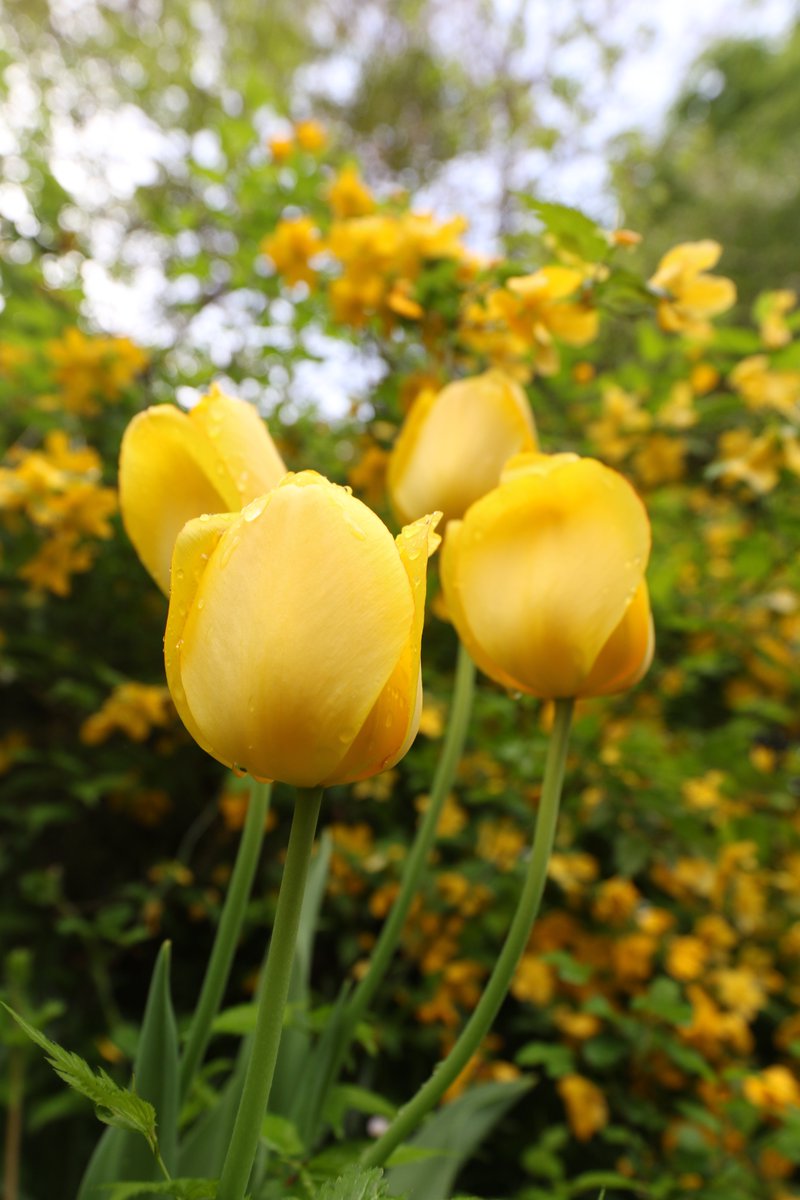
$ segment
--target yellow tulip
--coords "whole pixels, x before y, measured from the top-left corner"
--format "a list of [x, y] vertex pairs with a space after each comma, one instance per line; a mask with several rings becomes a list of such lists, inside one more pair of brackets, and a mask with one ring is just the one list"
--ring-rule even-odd
[[594, 460], [571, 455], [519, 455], [507, 465], [499, 487], [475, 503], [460, 522], [451, 522], [447, 528], [441, 566], [442, 582], [449, 613], [467, 650], [481, 669], [507, 688], [550, 699], [600, 695], [621, 691], [637, 683], [650, 665], [655, 640], [644, 573], [650, 549], [650, 529], [645, 509], [631, 486], [617, 473]]
[[185, 522], [202, 514], [236, 511], [277, 484], [287, 471], [265, 425], [252, 405], [227, 395], [215, 386], [189, 413], [168, 404], [148, 408], [133, 419], [122, 438], [119, 473], [120, 504], [125, 528], [142, 562], [162, 591], [169, 594], [172, 551], [177, 536]]
[[415, 402], [398, 437], [388, 466], [387, 485], [393, 509], [401, 521], [411, 521], [434, 509], [443, 512], [445, 522], [462, 516], [470, 505], [498, 484], [503, 464], [514, 454], [537, 448], [535, 423], [525, 393], [517, 382], [500, 370], [490, 370], [478, 376], [451, 383], [439, 392], [424, 392]]
[[417, 731], [421, 707], [420, 660], [427, 559], [440, 540], [433, 532], [438, 514], [406, 527], [395, 541], [380, 519], [347, 491], [311, 471], [287, 475], [278, 486], [239, 513], [200, 518], [185, 525], [175, 545], [172, 588], [165, 640], [166, 677], [179, 715], [199, 746], [226, 765], [249, 771], [257, 779], [273, 779], [305, 787], [347, 782], [369, 777], [394, 764], [406, 753]]

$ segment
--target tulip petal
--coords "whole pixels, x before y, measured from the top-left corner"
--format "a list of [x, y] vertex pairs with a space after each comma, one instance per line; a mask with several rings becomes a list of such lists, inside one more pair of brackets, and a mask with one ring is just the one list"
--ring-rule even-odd
[[469, 505], [497, 484], [502, 464], [513, 454], [537, 446], [535, 424], [525, 393], [516, 381], [497, 369], [450, 384], [438, 393], [425, 392], [411, 410], [400, 433], [389, 462], [387, 484], [393, 507], [400, 521], [409, 522], [434, 509], [443, 511], [445, 521], [461, 517]]
[[187, 521], [202, 514], [236, 510], [277, 484], [287, 472], [265, 425], [252, 405], [223, 393], [217, 386], [189, 412], [167, 404], [149, 408], [135, 417], [127, 429], [121, 446], [119, 480], [121, 509], [126, 530], [143, 564], [165, 594], [170, 590], [169, 568], [177, 535]]
[[279, 483], [286, 473], [286, 468], [262, 419], [253, 405], [224, 393], [217, 385], [188, 413], [190, 421], [203, 432], [211, 445], [216, 458], [215, 470], [220, 476], [223, 470], [226, 478], [223, 488], [224, 494], [231, 499], [230, 510], [240, 508], [264, 494]]
[[[178, 714], [190, 735], [207, 752], [218, 758], [197, 724], [187, 701], [182, 679], [182, 654], [186, 624], [191, 608], [195, 601], [204, 572], [222, 536], [238, 518], [238, 514], [224, 513], [211, 516], [204, 515], [186, 523], [178, 534], [174, 549], [172, 568], [173, 582], [164, 641], [166, 678]], [[225, 764], [232, 767], [232, 760]]]
[[325, 786], [335, 783], [354, 782], [392, 766], [404, 756], [417, 734], [422, 706], [422, 687], [420, 661], [422, 632], [424, 623], [428, 559], [442, 541], [434, 531], [441, 515], [437, 513], [425, 517], [404, 528], [395, 541], [411, 586], [414, 610], [408, 641], [391, 675], [351, 747]]
[[557, 458], [550, 466], [538, 462], [530, 474], [519, 473], [471, 507], [459, 531], [457, 555], [445, 549], [444, 560], [453, 559], [443, 572], [447, 601], [458, 628], [458, 611], [469, 613], [469, 631], [482, 652], [477, 664], [491, 663], [490, 676], [542, 697], [576, 696], [642, 581], [650, 546], [649, 524], [643, 505], [630, 485], [620, 476], [593, 460], [564, 461]]
[[458, 579], [460, 540], [463, 521], [450, 521], [446, 528], [439, 568], [448, 618], [454, 625], [464, 646], [475, 664], [480, 670], [510, 691], [519, 691], [524, 687], [520, 680], [502, 669], [485, 654], [470, 625], [467, 611], [463, 601]]
[[624, 616], [602, 649], [589, 675], [582, 685], [578, 695], [584, 697], [607, 695], [626, 690], [639, 682], [651, 665], [655, 646], [654, 628], [646, 583], [643, 579]]
[[181, 410], [169, 404], [148, 409], [137, 415], [129, 425], [122, 442], [119, 472], [120, 505], [126, 530], [142, 562], [163, 592], [169, 593], [172, 552], [179, 532], [187, 521], [206, 512], [214, 513], [236, 507], [222, 486], [228, 481], [216, 471], [217, 462], [209, 441]]
[[348, 493], [311, 472], [285, 478], [280, 485], [245, 509], [225, 534], [207, 566], [185, 626], [180, 675], [195, 724], [203, 729], [217, 759], [240, 765], [259, 778], [274, 778], [301, 786], [313, 786], [330, 777], [357, 736], [407, 644], [414, 611], [411, 588], [391, 536], [377, 516]]

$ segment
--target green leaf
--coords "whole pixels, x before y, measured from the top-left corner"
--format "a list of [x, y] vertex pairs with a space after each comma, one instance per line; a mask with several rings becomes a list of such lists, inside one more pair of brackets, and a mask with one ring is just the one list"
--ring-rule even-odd
[[262, 1136], [269, 1146], [284, 1158], [295, 1158], [302, 1155], [303, 1145], [295, 1125], [285, 1117], [268, 1113], [265, 1117], [262, 1124]]
[[152, 1157], [158, 1150], [156, 1131], [156, 1114], [153, 1106], [134, 1092], [120, 1087], [101, 1069], [96, 1072], [78, 1055], [65, 1049], [45, 1036], [7, 1006], [3, 1005], [27, 1036], [45, 1051], [47, 1060], [61, 1079], [72, 1089], [91, 1101], [95, 1106], [97, 1117], [106, 1124], [137, 1134], [146, 1140]]
[[542, 1066], [550, 1078], [558, 1078], [575, 1070], [574, 1055], [568, 1047], [550, 1043], [531, 1042], [522, 1047], [515, 1056], [516, 1064], [523, 1067]]
[[631, 1006], [633, 1010], [643, 1012], [663, 1020], [672, 1025], [682, 1025], [688, 1023], [692, 1016], [691, 1004], [684, 1000], [679, 985], [673, 980], [661, 976], [652, 982], [646, 993], [638, 996], [634, 999]]
[[589, 981], [593, 973], [593, 967], [578, 961], [566, 951], [553, 951], [541, 956], [542, 960], [555, 967], [561, 981], [568, 984], [579, 986]]
[[324, 1114], [325, 1118], [341, 1136], [342, 1124], [345, 1114], [352, 1110], [368, 1115], [379, 1115], [391, 1118], [396, 1114], [396, 1106], [378, 1094], [356, 1085], [344, 1084], [333, 1087], [329, 1095]]
[[521, 198], [526, 207], [535, 214], [545, 228], [564, 249], [573, 251], [589, 262], [607, 258], [609, 253], [609, 244], [601, 229], [594, 221], [579, 210], [563, 204], [541, 201], [522, 195]]
[[461, 1168], [504, 1115], [533, 1085], [532, 1079], [522, 1079], [507, 1083], [490, 1083], [471, 1089], [433, 1115], [410, 1141], [412, 1146], [439, 1150], [437, 1159], [392, 1168], [387, 1175], [390, 1194], [396, 1197], [406, 1192], [416, 1200], [446, 1200]]
[[[137, 1089], [154, 1107], [158, 1114], [160, 1150], [164, 1164], [171, 1171], [175, 1170], [177, 1159], [178, 1077], [178, 1039], [169, 986], [170, 958], [170, 943], [164, 943], [156, 961], [150, 985], [134, 1068]], [[77, 1200], [97, 1200], [100, 1190], [104, 1185], [122, 1180], [160, 1181], [161, 1175], [156, 1163], [145, 1156], [140, 1142], [127, 1131], [111, 1129], [105, 1133], [96, 1147], [82, 1180]]]
[[174, 1180], [149, 1183], [124, 1182], [112, 1184], [104, 1190], [107, 1200], [136, 1200], [143, 1196], [158, 1195], [170, 1197], [174, 1200], [215, 1200], [218, 1188], [218, 1181], [207, 1179], [174, 1179]]
[[647, 1196], [651, 1193], [648, 1187], [627, 1177], [611, 1171], [595, 1171], [585, 1173], [568, 1183], [568, 1195], [577, 1196], [600, 1187], [604, 1195], [607, 1188], [613, 1188], [620, 1191], [632, 1192], [640, 1196]]
[[378, 1168], [364, 1169], [356, 1164], [347, 1169], [344, 1174], [333, 1180], [328, 1180], [318, 1193], [317, 1200], [384, 1200], [394, 1193], [388, 1191], [383, 1178], [384, 1172]]
[[244, 1041], [233, 1072], [225, 1086], [217, 1103], [207, 1110], [202, 1115], [182, 1138], [179, 1152], [178, 1169], [182, 1173], [219, 1175], [230, 1140], [241, 1093], [250, 1051], [250, 1041]]
[[254, 1003], [233, 1006], [224, 1010], [213, 1020], [212, 1029], [214, 1034], [237, 1036], [248, 1036], [254, 1032], [257, 1020], [258, 1006]]

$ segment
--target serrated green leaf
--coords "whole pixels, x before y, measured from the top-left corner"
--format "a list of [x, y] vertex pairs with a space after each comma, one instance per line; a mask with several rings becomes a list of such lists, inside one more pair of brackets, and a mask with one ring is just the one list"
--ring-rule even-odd
[[384, 1172], [378, 1168], [366, 1169], [355, 1164], [347, 1169], [344, 1174], [333, 1180], [328, 1180], [319, 1191], [317, 1200], [384, 1200], [390, 1196], [384, 1181]]
[[139, 1134], [146, 1140], [153, 1155], [157, 1154], [156, 1115], [154, 1107], [133, 1091], [121, 1088], [101, 1069], [95, 1072], [85, 1060], [51, 1040], [7, 1006], [3, 1005], [27, 1036], [45, 1052], [48, 1062], [60, 1078], [72, 1089], [94, 1103], [97, 1117], [104, 1123]]

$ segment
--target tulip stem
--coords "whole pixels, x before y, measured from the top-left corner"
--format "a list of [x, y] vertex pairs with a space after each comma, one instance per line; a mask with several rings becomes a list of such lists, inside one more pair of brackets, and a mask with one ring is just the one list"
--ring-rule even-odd
[[229, 977], [231, 967], [263, 842], [265, 822], [271, 796], [271, 784], [253, 782], [244, 827], [211, 954], [181, 1060], [180, 1073], [180, 1098], [185, 1100], [210, 1040], [212, 1023], [218, 1011]]
[[242, 1094], [218, 1189], [217, 1200], [243, 1200], [255, 1158], [272, 1082], [281, 1034], [303, 898], [322, 796], [320, 788], [298, 790], [273, 929], [261, 986], [256, 1027]]
[[368, 969], [357, 985], [344, 1012], [335, 1053], [327, 1068], [326, 1077], [316, 1097], [316, 1105], [309, 1122], [312, 1134], [316, 1134], [316, 1124], [330, 1087], [337, 1078], [355, 1032], [385, 974], [399, 940], [407, 914], [418, 888], [435, 835], [443, 805], [452, 787], [465, 744], [474, 698], [475, 666], [463, 644], [459, 643], [457, 663], [451, 708], [447, 729], [431, 787], [429, 802], [406, 860], [400, 887], [371, 955]]
[[573, 705], [573, 700], [557, 700], [555, 722], [548, 749], [545, 771], [531, 854], [520, 900], [498, 960], [477, 1006], [449, 1054], [435, 1069], [431, 1077], [399, 1112], [387, 1130], [361, 1157], [362, 1165], [370, 1167], [382, 1166], [395, 1148], [408, 1137], [468, 1064], [493, 1022], [507, 993], [515, 970], [528, 941], [545, 886], [548, 864], [554, 839], [563, 780]]

